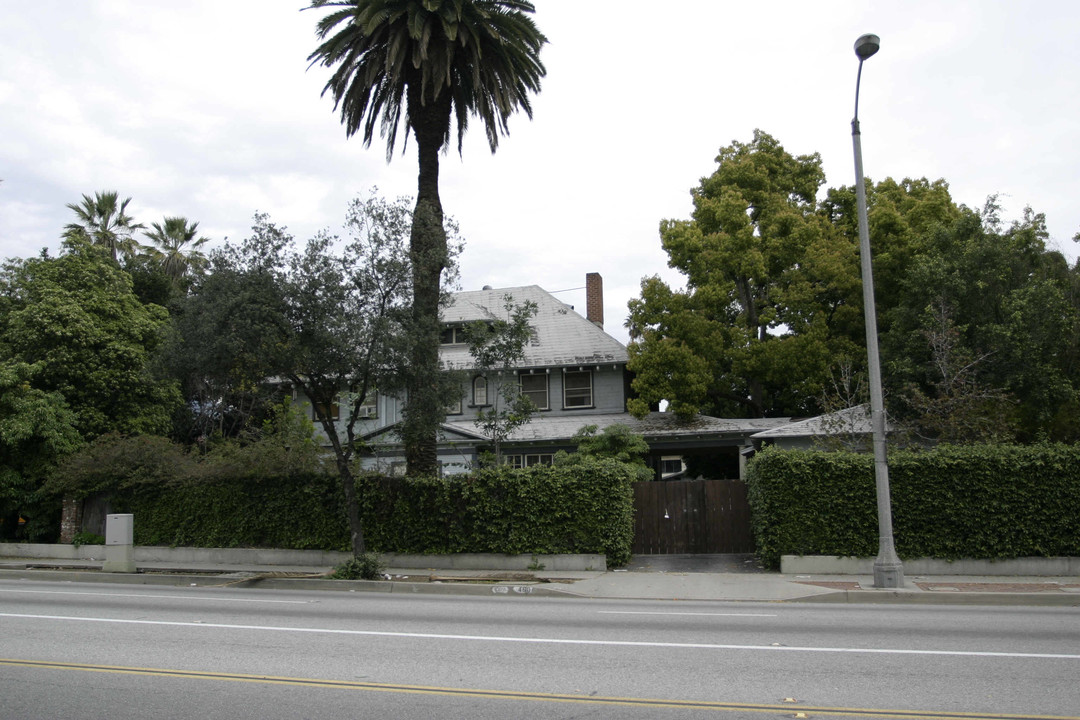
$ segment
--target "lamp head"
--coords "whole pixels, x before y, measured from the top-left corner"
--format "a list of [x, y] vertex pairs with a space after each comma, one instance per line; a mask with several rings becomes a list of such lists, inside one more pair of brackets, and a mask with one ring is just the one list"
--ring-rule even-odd
[[865, 34], [858, 38], [854, 46], [855, 52], [861, 62], [875, 54], [880, 49], [880, 40], [878, 36], [873, 34]]

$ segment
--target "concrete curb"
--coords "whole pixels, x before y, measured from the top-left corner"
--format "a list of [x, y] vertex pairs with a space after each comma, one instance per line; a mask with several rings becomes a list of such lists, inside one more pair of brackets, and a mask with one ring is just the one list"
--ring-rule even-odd
[[1049, 593], [965, 592], [952, 593], [902, 590], [842, 590], [826, 594], [810, 596], [781, 601], [791, 603], [858, 604], [961, 605], [1017, 606], [1080, 607], [1080, 597], [1074, 595]]
[[349, 592], [444, 595], [504, 596], [508, 597], [531, 596], [563, 597], [564, 593], [543, 583], [462, 581], [448, 582], [411, 582], [404, 580], [333, 580], [316, 577], [264, 577], [257, 574], [185, 574], [181, 572], [158, 574], [141, 572], [135, 573], [106, 573], [86, 570], [0, 569], [0, 579], [33, 580], [158, 586], [169, 587], [229, 588], [249, 588], [285, 590], [309, 590]]
[[[934, 576], [939, 575], [958, 576], [967, 575], [993, 577], [998, 576], [1053, 576], [1057, 577], [1080, 576], [1080, 557], [1029, 557], [993, 560], [968, 559], [946, 560], [931, 558], [908, 559], [903, 561], [904, 574], [908, 576]], [[873, 575], [874, 558], [867, 558], [821, 555], [808, 556], [782, 555], [780, 571], [786, 575]]]

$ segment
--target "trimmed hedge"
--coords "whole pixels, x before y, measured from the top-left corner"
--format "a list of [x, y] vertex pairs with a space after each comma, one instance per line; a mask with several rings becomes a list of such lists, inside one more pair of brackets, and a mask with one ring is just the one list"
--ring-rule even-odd
[[465, 552], [521, 554], [604, 553], [610, 566], [624, 565], [630, 560], [633, 534], [632, 466], [612, 460], [591, 459], [580, 464], [533, 467], [519, 471], [506, 468], [480, 470], [476, 473], [444, 479], [418, 479], [405, 482], [395, 479], [369, 478], [363, 492], [366, 537], [369, 545], [382, 551], [435, 554]]
[[[469, 475], [412, 479], [363, 476], [356, 479], [368, 548], [373, 551], [438, 554], [477, 552], [517, 554], [604, 553], [610, 566], [621, 566], [630, 560], [633, 535], [632, 470], [624, 464], [611, 460], [590, 460], [581, 464], [513, 470], [506, 468], [483, 470]], [[115, 511], [135, 514], [135, 544], [204, 547], [269, 547], [303, 549], [349, 550], [348, 533], [339, 479], [325, 474], [298, 477], [218, 480], [117, 491], [112, 501]]]
[[194, 547], [259, 547], [296, 549], [349, 550], [349, 544], [342, 492], [337, 477], [321, 474], [259, 478], [219, 479], [159, 486], [144, 485], [115, 493], [111, 498], [114, 511], [134, 514], [134, 544]]
[[[1045, 444], [1029, 446], [982, 445], [970, 446], [943, 446], [932, 450], [890, 452], [889, 469], [895, 546], [900, 558], [995, 559], [1022, 557], [1080, 556], [1080, 446]], [[877, 553], [877, 518], [873, 456], [862, 454], [767, 449], [753, 458], [747, 480], [758, 558], [767, 566], [777, 568], [782, 554], [874, 557]]]

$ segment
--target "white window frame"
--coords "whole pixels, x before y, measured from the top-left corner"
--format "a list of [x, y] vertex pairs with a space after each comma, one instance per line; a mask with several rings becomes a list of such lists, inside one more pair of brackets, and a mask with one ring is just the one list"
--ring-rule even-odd
[[[568, 371], [563, 374], [563, 409], [582, 409], [594, 407], [593, 388], [593, 374], [591, 370], [584, 370], [580, 371]], [[587, 387], [577, 388], [568, 388], [568, 381], [572, 375], [578, 377], [584, 376], [588, 379], [588, 383]], [[584, 402], [570, 402], [573, 400], [584, 400]]]
[[[550, 410], [550, 385], [548, 373], [534, 373], [532, 374], [523, 374], [519, 375], [519, 392], [532, 399], [538, 410]], [[525, 389], [525, 378], [542, 378], [543, 382], [543, 404], [536, 401], [536, 397], [541, 391], [538, 389]]]
[[514, 468], [520, 469], [537, 465], [553, 465], [554, 453], [523, 453], [521, 454], [513, 454], [504, 456], [506, 464]]
[[482, 407], [490, 404], [488, 398], [489, 388], [487, 378], [483, 375], [478, 375], [473, 379], [472, 388], [472, 405], [476, 407]]

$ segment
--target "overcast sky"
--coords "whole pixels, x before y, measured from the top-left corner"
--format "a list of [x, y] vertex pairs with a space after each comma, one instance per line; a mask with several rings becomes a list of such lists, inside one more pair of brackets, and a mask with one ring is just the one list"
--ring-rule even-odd
[[[945, 178], [957, 202], [980, 208], [988, 194], [998, 193], [1008, 221], [1020, 217], [1026, 205], [1046, 215], [1052, 243], [1074, 260], [1078, 247], [1070, 238], [1080, 230], [1080, 41], [1080, 3], [940, 0], [871, 3], [836, 0], [782, 2], [537, 0], [536, 22], [550, 40], [541, 57], [549, 72], [534, 103], [534, 120], [517, 115], [493, 156], [476, 124], [461, 157], [453, 150], [442, 160], [441, 193], [445, 211], [457, 220], [467, 243], [461, 261], [463, 290], [537, 284], [584, 310], [584, 274], [595, 270], [604, 276], [606, 330], [625, 342], [626, 305], [644, 276], [658, 274], [681, 287], [658, 242], [660, 220], [690, 216], [690, 188], [714, 170], [717, 150], [762, 128], [794, 154], [821, 152], [829, 188], [854, 182], [850, 129], [857, 64], [852, 43], [864, 32], [881, 36], [881, 51], [865, 64], [860, 110], [866, 176]], [[254, 212], [266, 212], [303, 242], [320, 228], [339, 229], [349, 200], [376, 185], [384, 196], [415, 195], [416, 162], [412, 144], [387, 164], [384, 144], [347, 139], [329, 98], [320, 96], [328, 71], [307, 67], [319, 11], [302, 11], [298, 0], [0, 0], [0, 257], [25, 256], [59, 246], [58, 236], [82, 194], [111, 189], [133, 198], [128, 211], [146, 225], [172, 214], [195, 220], [214, 243], [246, 237]]]

